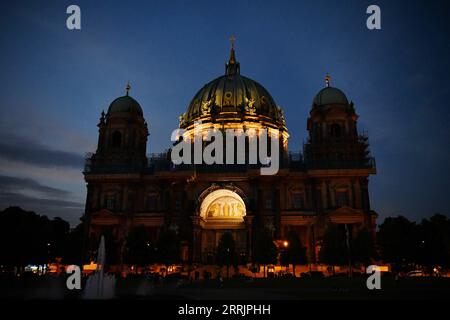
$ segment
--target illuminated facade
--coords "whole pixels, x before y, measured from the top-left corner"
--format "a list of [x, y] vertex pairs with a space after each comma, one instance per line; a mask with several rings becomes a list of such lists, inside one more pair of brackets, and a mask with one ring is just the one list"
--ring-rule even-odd
[[106, 114], [102, 113], [99, 124], [99, 138], [97, 151], [88, 157], [84, 174], [87, 185], [87, 196], [84, 220], [88, 227], [89, 239], [94, 242], [105, 232], [109, 232], [117, 240], [119, 257], [123, 249], [127, 235], [134, 227], [145, 226], [149, 232], [149, 242], [156, 242], [162, 231], [170, 228], [181, 236], [181, 258], [187, 262], [214, 264], [218, 241], [224, 232], [231, 232], [242, 261], [251, 261], [254, 233], [259, 227], [271, 231], [275, 240], [284, 240], [290, 230], [295, 230], [306, 249], [308, 258], [311, 263], [316, 262], [325, 227], [328, 223], [345, 224], [354, 231], [364, 227], [374, 232], [376, 213], [371, 210], [368, 189], [368, 176], [376, 172], [374, 161], [369, 154], [367, 137], [358, 134], [357, 119], [353, 103], [338, 89], [330, 86], [328, 77], [325, 87], [314, 98], [307, 124], [309, 136], [302, 153], [290, 153], [288, 149], [289, 136], [283, 111], [262, 85], [240, 74], [240, 66], [233, 47], [224, 74], [204, 85], [193, 98], [186, 112], [180, 116], [180, 128], [185, 129], [188, 136], [194, 136], [194, 123], [200, 121], [202, 128], [254, 130], [255, 135], [244, 138], [247, 147], [253, 139], [259, 139], [258, 131], [264, 127], [279, 138], [280, 169], [276, 175], [261, 175], [258, 165], [248, 164], [248, 150], [245, 163], [232, 165], [181, 164], [175, 166], [170, 159], [170, 153], [146, 156], [148, 129], [139, 103], [127, 94], [113, 101]]

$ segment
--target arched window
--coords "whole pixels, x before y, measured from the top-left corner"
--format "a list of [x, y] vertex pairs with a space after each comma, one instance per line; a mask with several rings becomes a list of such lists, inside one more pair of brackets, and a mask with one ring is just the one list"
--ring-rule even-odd
[[336, 190], [336, 203], [337, 207], [348, 206], [349, 206], [349, 195], [347, 190]]
[[312, 135], [314, 138], [318, 138], [320, 135], [320, 131], [319, 133], [320, 129], [318, 123], [313, 123], [312, 126]]
[[155, 193], [149, 193], [146, 197], [146, 209], [149, 211], [156, 211], [158, 208], [158, 195]]
[[303, 193], [301, 192], [296, 191], [291, 194], [291, 207], [294, 209], [303, 209], [304, 207], [304, 200]]
[[118, 131], [114, 131], [112, 135], [112, 147], [115, 148], [120, 148], [122, 143], [122, 136], [120, 132]]
[[330, 130], [331, 136], [338, 138], [341, 137], [342, 131], [340, 124], [334, 123], [330, 126]]
[[116, 209], [116, 204], [117, 206], [116, 200], [116, 196], [114, 194], [110, 194], [105, 197], [105, 206], [107, 209], [112, 211]]

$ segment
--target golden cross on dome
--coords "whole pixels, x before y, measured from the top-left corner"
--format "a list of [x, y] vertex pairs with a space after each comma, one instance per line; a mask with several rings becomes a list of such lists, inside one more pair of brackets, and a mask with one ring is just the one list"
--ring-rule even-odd
[[326, 87], [329, 87], [330, 85], [331, 77], [327, 72], [325, 79]]
[[130, 86], [129, 80], [126, 86], [126, 93], [127, 97], [129, 94], [130, 88], [131, 90], [131, 84]]
[[230, 40], [231, 46], [234, 50], [234, 46], [236, 39], [237, 38], [233, 35], [232, 35], [229, 40]]

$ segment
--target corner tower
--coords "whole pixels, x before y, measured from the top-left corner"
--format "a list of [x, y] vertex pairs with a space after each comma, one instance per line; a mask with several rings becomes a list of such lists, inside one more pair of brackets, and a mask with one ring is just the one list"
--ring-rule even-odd
[[368, 146], [368, 138], [364, 135], [358, 134], [357, 125], [358, 116], [355, 111], [353, 102], [349, 102], [346, 96], [341, 90], [330, 85], [330, 77], [327, 75], [325, 79], [327, 85], [318, 92], [313, 101], [309, 117], [307, 121], [307, 129], [309, 133], [309, 138], [304, 148], [305, 161], [308, 168], [313, 169], [334, 169], [357, 168], [367, 168], [373, 165]]
[[146, 149], [148, 133], [148, 129], [147, 124], [143, 116], [143, 112], [139, 103], [129, 95], [130, 85], [128, 84], [126, 88], [126, 95], [115, 99], [110, 105], [106, 114], [102, 112], [98, 125], [99, 129], [98, 147], [95, 153], [91, 158], [91, 167], [98, 170], [105, 169], [112, 170], [124, 168], [128, 170], [131, 168], [138, 170], [144, 167], [147, 161], [146, 154]]

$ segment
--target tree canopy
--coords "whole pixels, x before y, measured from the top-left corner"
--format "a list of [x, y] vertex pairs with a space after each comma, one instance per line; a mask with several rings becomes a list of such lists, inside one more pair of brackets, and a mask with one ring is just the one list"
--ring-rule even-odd
[[292, 264], [293, 266], [293, 273], [295, 277], [295, 266], [299, 264], [307, 264], [306, 249], [302, 244], [300, 240], [297, 232], [291, 230], [287, 236], [287, 247], [281, 254], [281, 263], [285, 265]]

